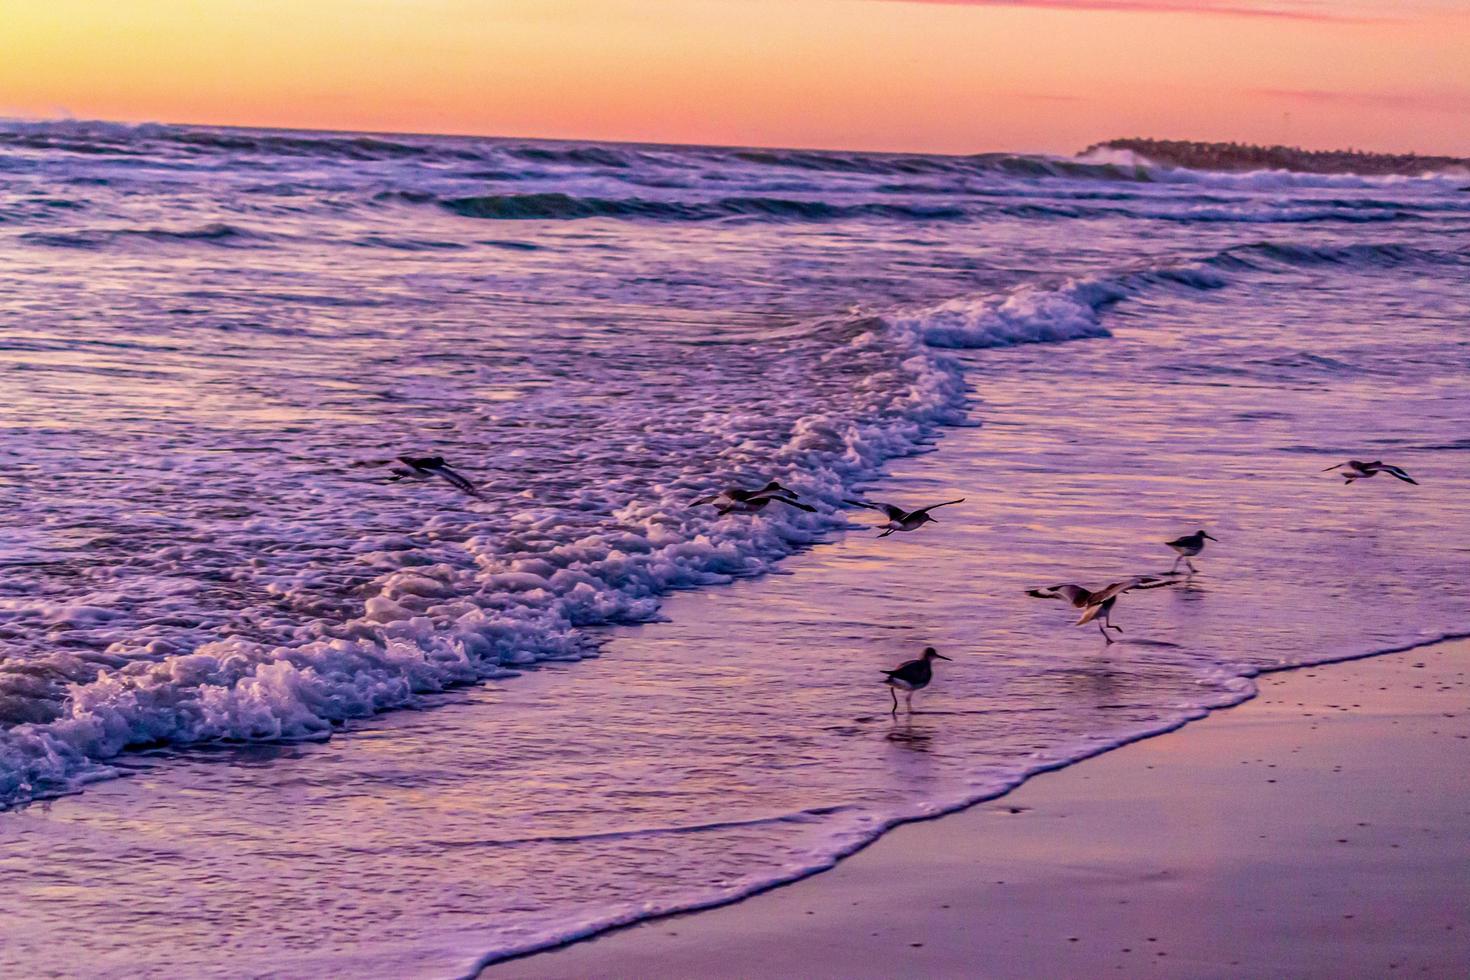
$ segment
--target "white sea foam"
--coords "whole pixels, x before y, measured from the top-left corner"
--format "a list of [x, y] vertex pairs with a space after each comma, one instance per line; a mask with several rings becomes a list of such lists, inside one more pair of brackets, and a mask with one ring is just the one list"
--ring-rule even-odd
[[1110, 336], [1099, 320], [1099, 313], [1108, 305], [1126, 297], [1129, 291], [1126, 279], [1093, 279], [1067, 282], [1057, 287], [1027, 286], [999, 296], [955, 300], [911, 314], [896, 316], [893, 323], [912, 331], [929, 346], [944, 348], [975, 348], [1007, 346], [1024, 343], [1053, 342]]
[[[1127, 295], [1127, 284], [1090, 279], [819, 325], [811, 333], [828, 345], [820, 360], [834, 374], [857, 379], [835, 410], [809, 412], [794, 418], [788, 432], [770, 431], [760, 411], [719, 413], [731, 431], [752, 434], [729, 450], [717, 468], [674, 471], [652, 493], [628, 500], [609, 515], [613, 528], [588, 531], [549, 510], [474, 505], [474, 518], [453, 528], [462, 550], [458, 561], [420, 564], [409, 540], [379, 540], [366, 556], [400, 565], [375, 579], [356, 613], [340, 621], [304, 619], [287, 642], [264, 642], [233, 634], [180, 650], [178, 643], [158, 641], [144, 650], [128, 634], [135, 625], [118, 609], [86, 602], [10, 601], [9, 616], [115, 637], [106, 652], [116, 658], [92, 677], [50, 692], [57, 718], [15, 725], [0, 733], [0, 800], [9, 803], [67, 790], [109, 773], [104, 762], [127, 747], [152, 744], [325, 738], [337, 722], [415, 703], [415, 698], [545, 660], [576, 659], [596, 651], [586, 626], [651, 619], [668, 590], [719, 583], [768, 569], [771, 561], [841, 525], [843, 518], [831, 510], [885, 460], [913, 450], [939, 422], [958, 420], [964, 396], [963, 376], [951, 359], [929, 348], [991, 347], [1108, 336], [1096, 318], [1100, 308]], [[745, 478], [756, 472], [777, 473], [825, 512], [814, 516], [773, 506], [759, 516], [717, 517], [711, 509], [688, 506], [700, 487]], [[280, 602], [309, 609], [312, 583], [278, 579], [270, 588]], [[164, 549], [158, 557], [166, 563], [190, 560], [182, 549]], [[523, 539], [534, 536], [542, 543], [528, 556]]]
[[[788, 426], [771, 426], [767, 408], [726, 409], [713, 398], [699, 410], [722, 431], [745, 434], [710, 465], [670, 470], [644, 493], [623, 500], [606, 514], [606, 526], [588, 525], [552, 508], [518, 509], [513, 501], [473, 505], [466, 520], [430, 519], [423, 528], [433, 540], [437, 524], [455, 543], [452, 560], [432, 560], [414, 534], [365, 539], [354, 558], [379, 569], [358, 605], [339, 618], [303, 618], [269, 642], [234, 633], [197, 643], [132, 637], [139, 625], [117, 607], [86, 600], [7, 599], [7, 617], [112, 638], [103, 655], [88, 662], [67, 654], [30, 662], [29, 676], [52, 674], [64, 683], [27, 688], [11, 683], [11, 696], [28, 694], [55, 710], [46, 721], [23, 721], [0, 733], [0, 801], [11, 803], [69, 790], [110, 773], [104, 762], [132, 745], [328, 738], [336, 723], [411, 704], [422, 695], [499, 676], [520, 666], [595, 654], [589, 626], [651, 620], [666, 592], [758, 574], [796, 547], [819, 539], [845, 521], [834, 508], [886, 460], [915, 450], [939, 424], [960, 421], [966, 386], [959, 364], [945, 351], [1108, 337], [1101, 311], [1141, 290], [1159, 287], [1211, 290], [1226, 284], [1221, 273], [1200, 262], [1020, 287], [926, 306], [819, 322], [801, 331], [841, 390], [830, 404], [793, 413]], [[774, 505], [758, 516], [721, 517], [688, 502], [709, 485], [761, 479], [775, 473], [824, 511], [814, 516]], [[327, 568], [295, 577], [265, 568], [270, 593], [288, 608], [310, 609]], [[159, 550], [160, 574], [200, 556], [176, 546]], [[188, 617], [188, 601], [173, 601], [168, 615]]]

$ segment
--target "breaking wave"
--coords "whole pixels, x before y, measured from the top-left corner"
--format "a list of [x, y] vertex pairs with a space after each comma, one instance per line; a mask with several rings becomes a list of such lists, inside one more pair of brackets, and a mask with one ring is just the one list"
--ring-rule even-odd
[[[373, 582], [355, 614], [340, 622], [304, 622], [284, 641], [267, 642], [236, 633], [184, 650], [165, 640], [137, 649], [125, 634], [94, 656], [60, 652], [0, 667], [0, 806], [67, 792], [114, 773], [105, 761], [126, 749], [158, 744], [327, 738], [342, 721], [412, 704], [427, 694], [492, 678], [539, 661], [577, 659], [597, 652], [591, 626], [651, 620], [668, 590], [721, 583], [767, 570], [772, 562], [842, 526], [841, 502], [855, 482], [871, 477], [883, 462], [923, 444], [937, 425], [962, 421], [966, 385], [958, 362], [945, 349], [993, 347], [1107, 337], [1098, 313], [1140, 290], [1164, 283], [1213, 289], [1220, 277], [1195, 270], [1159, 269], [1108, 279], [1071, 280], [911, 309], [812, 323], [801, 333], [823, 348], [819, 362], [852, 392], [839, 411], [810, 411], [781, 432], [771, 432], [759, 414], [726, 419], [747, 437], [723, 455], [720, 473], [681, 470], [660, 483], [661, 493], [625, 504], [600, 530], [552, 518], [537, 525], [543, 546], [530, 550], [503, 532], [503, 515], [482, 510], [459, 532], [462, 563], [416, 558], [410, 538], [375, 541], [396, 566]], [[747, 480], [757, 471], [790, 472], [792, 485], [824, 511], [725, 518], [688, 505], [697, 490], [714, 482]], [[59, 604], [13, 597], [0, 607], [0, 620], [39, 615], [59, 629], [103, 627], [122, 613], [102, 606]]]
[[[1229, 272], [1329, 265], [1470, 264], [1470, 255], [1382, 243], [1329, 247], [1265, 242], [1231, 248], [1196, 261], [1015, 289], [927, 306], [811, 323], [793, 336], [823, 345], [823, 367], [852, 381], [853, 399], [835, 412], [814, 411], [772, 435], [752, 415], [748, 438], [725, 456], [721, 473], [681, 471], [662, 482], [663, 494], [626, 504], [600, 531], [575, 523], [542, 525], [539, 535], [551, 545], [532, 552], [504, 540], [499, 516], [486, 511], [465, 528], [460, 545], [472, 559], [460, 564], [414, 560], [409, 538], [375, 545], [397, 551], [396, 568], [377, 579], [355, 615], [342, 622], [302, 624], [300, 642], [268, 643], [235, 634], [182, 651], [163, 641], [135, 650], [123, 639], [95, 656], [63, 652], [0, 666], [0, 807], [60, 793], [113, 773], [105, 761], [128, 748], [164, 743], [323, 739], [342, 721], [413, 704], [423, 695], [492, 678], [539, 661], [577, 659], [597, 652], [591, 626], [650, 620], [669, 590], [716, 584], [767, 571], [772, 562], [842, 526], [841, 501], [886, 460], [913, 451], [940, 425], [962, 421], [966, 385], [959, 362], [946, 351], [1107, 338], [1100, 314], [1133, 296], [1155, 289], [1215, 290], [1229, 285]], [[790, 483], [825, 512], [814, 515], [791, 511], [731, 519], [689, 508], [689, 499], [712, 482], [748, 480], [757, 470], [795, 473]], [[0, 609], [0, 621], [38, 612], [58, 628], [94, 627], [122, 614], [104, 607], [50, 604], [39, 598], [40, 610], [13, 599]]]

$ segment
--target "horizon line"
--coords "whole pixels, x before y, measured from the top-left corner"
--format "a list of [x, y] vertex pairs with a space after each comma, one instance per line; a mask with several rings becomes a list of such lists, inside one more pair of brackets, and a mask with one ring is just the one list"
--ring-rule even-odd
[[[45, 117], [0, 115], [0, 124], [98, 124], [129, 127], [150, 126], [350, 136], [541, 142], [550, 143], [590, 143], [640, 147], [727, 150], [751, 150], [832, 153], [856, 153], [873, 156], [915, 156], [965, 158], [999, 154], [1075, 158], [1105, 143], [1128, 140], [1247, 145], [1265, 148], [1286, 148], [1308, 152], [1373, 153], [1386, 155], [1443, 157], [1466, 160], [1457, 154], [1403, 150], [1391, 151], [1358, 149], [1344, 146], [1316, 149], [1309, 146], [1266, 142], [1243, 142], [1239, 140], [1152, 136], [1115, 136], [1093, 141], [1080, 149], [1067, 153], [1029, 149], [999, 149], [952, 152], [907, 149], [903, 150], [872, 150], [833, 146], [804, 146], [748, 143], [688, 143], [640, 139], [614, 139], [381, 129], [315, 128], [242, 123], [221, 123], [155, 119], [143, 120], [124, 120], [64, 115]], [[941, 3], [970, 3], [974, 0], [879, 0], [883, 2]]]

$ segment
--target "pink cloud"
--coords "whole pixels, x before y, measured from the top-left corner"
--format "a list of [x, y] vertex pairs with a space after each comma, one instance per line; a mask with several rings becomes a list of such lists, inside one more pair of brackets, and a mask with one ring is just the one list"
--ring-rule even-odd
[[1362, 7], [1348, 3], [1319, 3], [1308, 0], [1265, 0], [1259, 3], [1248, 0], [1115, 0], [882, 0], [894, 2], [965, 6], [1017, 7], [1089, 11], [1188, 14], [1289, 19], [1329, 22], [1360, 22], [1390, 19], [1385, 17], [1367, 15]]
[[1470, 113], [1470, 92], [1441, 91], [1437, 92], [1365, 92], [1263, 88], [1250, 90], [1249, 94], [1276, 99], [1315, 104], [1327, 104], [1413, 111], [1428, 111], [1452, 113]]
[[1004, 93], [1007, 97], [1022, 100], [1052, 102], [1082, 102], [1090, 100], [1083, 96], [1067, 94], [1029, 91], [1016, 91]]

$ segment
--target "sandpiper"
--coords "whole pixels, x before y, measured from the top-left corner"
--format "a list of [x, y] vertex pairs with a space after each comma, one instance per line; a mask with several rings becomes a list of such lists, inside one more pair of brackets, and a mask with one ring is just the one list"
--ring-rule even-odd
[[932, 660], [936, 658], [950, 660], [950, 658], [941, 655], [932, 647], [927, 647], [923, 652], [921, 658], [905, 662], [895, 669], [882, 671], [886, 676], [884, 683], [890, 686], [893, 699], [893, 708], [891, 713], [896, 717], [898, 705], [896, 690], [903, 689], [906, 693], [906, 708], [912, 714], [912, 693], [925, 687], [931, 682], [933, 674]]
[[763, 487], [755, 490], [733, 487], [693, 501], [690, 506], [712, 504], [722, 516], [731, 513], [758, 513], [773, 501], [808, 512], [816, 512], [816, 508], [798, 502], [799, 494], [775, 481], [771, 481]]
[[1122, 633], [1122, 628], [1110, 623], [1110, 613], [1119, 595], [1131, 590], [1156, 588], [1172, 584], [1174, 580], [1153, 576], [1137, 576], [1130, 579], [1110, 584], [1096, 591], [1074, 584], [1063, 584], [1028, 590], [1026, 594], [1038, 598], [1063, 600], [1084, 611], [1075, 625], [1083, 625], [1094, 620], [1098, 622], [1100, 632], [1109, 643], [1114, 642], [1107, 632], [1108, 628]]
[[1370, 478], [1381, 472], [1386, 473], [1401, 481], [1416, 485], [1417, 481], [1408, 475], [1402, 468], [1385, 463], [1380, 460], [1367, 462], [1358, 460], [1350, 460], [1324, 469], [1323, 472], [1340, 469], [1344, 469], [1343, 475], [1347, 484], [1359, 479]]
[[428, 480], [437, 476], [445, 480], [457, 489], [477, 498], [481, 496], [480, 492], [472, 482], [449, 467], [442, 456], [420, 457], [398, 456], [398, 461], [405, 465], [392, 467], [390, 481], [395, 482], [406, 479], [415, 480]]
[[1206, 539], [1218, 542], [1218, 540], [1202, 529], [1194, 533], [1166, 542], [1167, 546], [1176, 551], [1177, 555], [1172, 571], [1177, 570], [1180, 561], [1184, 562], [1192, 573], [1197, 570], [1189, 559], [1201, 553]]
[[856, 500], [846, 500], [845, 503], [882, 512], [889, 518], [888, 522], [881, 526], [884, 530], [877, 537], [885, 537], [897, 531], [913, 531], [930, 522], [939, 523], [929, 512], [940, 507], [964, 502], [965, 497], [909, 511], [892, 504], [871, 502]]

